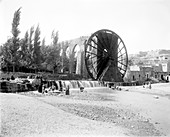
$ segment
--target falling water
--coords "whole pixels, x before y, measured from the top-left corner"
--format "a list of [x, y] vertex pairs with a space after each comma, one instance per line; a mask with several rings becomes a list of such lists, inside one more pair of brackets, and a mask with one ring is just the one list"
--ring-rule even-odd
[[73, 86], [71, 82], [69, 81], [65, 81], [62, 83], [65, 83], [65, 88], [69, 86], [69, 88], [73, 88]]
[[90, 81], [82, 81], [83, 86], [86, 87], [91, 87], [90, 83], [88, 82]]
[[78, 88], [83, 87], [87, 88], [94, 87], [101, 87], [102, 85], [97, 81], [93, 81], [79, 80], [65, 80], [61, 81], [56, 81], [56, 83], [59, 89], [62, 87], [63, 88], [65, 88], [69, 86], [69, 88]]
[[79, 88], [78, 83], [77, 81], [73, 80], [71, 80], [70, 83], [71, 83], [73, 88]]
[[60, 89], [60, 86], [59, 81], [55, 81], [55, 82], [57, 85], [58, 89]]

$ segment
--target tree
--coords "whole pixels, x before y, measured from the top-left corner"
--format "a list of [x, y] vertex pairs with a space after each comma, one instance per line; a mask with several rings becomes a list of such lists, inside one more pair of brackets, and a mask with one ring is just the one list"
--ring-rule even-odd
[[41, 60], [41, 56], [40, 43], [41, 43], [40, 40], [40, 30], [39, 25], [38, 25], [35, 31], [34, 38], [34, 44], [33, 53], [33, 57], [34, 67], [35, 65], [38, 69], [40, 66]]
[[55, 46], [57, 46], [58, 42], [58, 38], [59, 40], [58, 35], [58, 30], [56, 33], [55, 30], [53, 30], [52, 33], [51, 37], [52, 41], [52, 45]]
[[41, 68], [45, 69], [46, 71], [47, 69], [47, 65], [49, 64], [47, 64], [48, 50], [48, 45], [47, 47], [45, 43], [45, 39], [44, 37], [41, 43]]
[[69, 59], [66, 54], [66, 51], [69, 46], [69, 45], [68, 41], [64, 41], [66, 42], [62, 42], [61, 45], [62, 49], [61, 47], [62, 52], [60, 53], [63, 53], [59, 55], [61, 56], [62, 68], [61, 67], [62, 71], [63, 72], [70, 70], [69, 69]]
[[50, 65], [50, 66], [53, 70], [53, 72], [57, 71], [58, 72], [61, 65], [60, 56], [60, 45], [58, 43], [58, 32], [53, 31], [51, 36], [52, 40], [52, 42], [48, 49], [48, 57], [46, 61], [48, 62], [46, 63]]
[[28, 46], [29, 39], [28, 30], [25, 34], [25, 36], [22, 40], [21, 38], [20, 45], [20, 61], [19, 59], [21, 66], [25, 66], [28, 67], [28, 63], [29, 59], [28, 61], [29, 57]]
[[22, 8], [19, 8], [14, 14], [14, 16], [12, 24], [12, 31], [11, 31], [13, 36], [12, 37], [12, 41], [10, 43], [9, 47], [9, 51], [11, 58], [10, 56], [10, 61], [13, 65], [13, 72], [15, 72], [15, 67], [18, 63], [18, 59], [19, 55], [18, 53], [19, 45], [20, 41], [18, 37], [20, 33], [20, 31], [18, 27], [19, 26], [20, 18], [20, 12], [21, 14], [20, 9]]
[[41, 47], [45, 47], [45, 39], [44, 37], [41, 43]]
[[0, 56], [4, 55], [3, 54], [2, 49], [3, 49], [3, 45], [0, 45]]
[[2, 53], [4, 60], [1, 67], [3, 68], [7, 68], [7, 70], [8, 72], [8, 68], [11, 64], [12, 66], [11, 57], [10, 51], [10, 47], [12, 44], [12, 40], [10, 37], [4, 45], [3, 43], [2, 49]]
[[133, 58], [129, 58], [128, 63], [129, 66], [133, 66], [134, 65]]
[[34, 32], [34, 28], [33, 25], [30, 29], [28, 41], [28, 61], [27, 62], [29, 67], [32, 67], [33, 63], [33, 50], [34, 46], [33, 48], [33, 42], [32, 37]]
[[55, 32], [53, 29], [51, 36], [52, 41], [50, 45], [45, 45], [45, 37], [42, 41], [40, 51], [41, 49], [41, 66], [45, 69], [55, 72], [58, 72], [61, 65], [60, 56], [60, 45], [58, 43], [58, 32]]

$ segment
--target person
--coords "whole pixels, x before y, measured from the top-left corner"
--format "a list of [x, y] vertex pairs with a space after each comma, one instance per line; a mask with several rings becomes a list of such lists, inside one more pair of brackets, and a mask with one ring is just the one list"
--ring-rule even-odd
[[15, 78], [12, 74], [11, 79], [11, 80], [15, 80]]
[[10, 82], [10, 78], [6, 78], [8, 82], [9, 80]]
[[66, 89], [66, 93], [64, 94], [69, 95], [70, 93], [69, 89], [70, 89], [69, 85], [67, 85]]
[[41, 76], [40, 81], [38, 88], [38, 92], [41, 93], [42, 93], [42, 85], [43, 83], [42, 78]]
[[5, 80], [5, 78], [1, 78], [1, 80]]
[[42, 94], [43, 94], [47, 93], [46, 89], [46, 85], [44, 83], [42, 86]]
[[56, 88], [53, 82], [52, 83], [51, 89], [53, 92]]
[[80, 88], [80, 92], [83, 92], [84, 91], [84, 87], [82, 85]]
[[151, 82], [149, 82], [149, 89], [151, 89]]

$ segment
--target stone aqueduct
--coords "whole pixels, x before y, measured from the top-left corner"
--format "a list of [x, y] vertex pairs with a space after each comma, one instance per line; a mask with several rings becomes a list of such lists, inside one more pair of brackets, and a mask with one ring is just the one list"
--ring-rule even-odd
[[128, 57], [126, 48], [124, 43], [122, 39], [114, 32], [110, 30], [104, 29], [97, 31], [90, 36], [83, 36], [79, 38], [68, 41], [68, 47], [63, 47], [63, 48], [69, 58], [69, 73], [74, 73], [82, 76], [85, 78], [90, 78], [90, 77], [94, 80], [100, 80], [116, 82], [123, 82], [123, 78], [126, 72], [128, 64]]
[[84, 45], [86, 41], [89, 37], [90, 36], [84, 36], [71, 40], [68, 41], [69, 45], [69, 46], [66, 51], [68, 53], [69, 59], [69, 73], [73, 73], [81, 75], [85, 77], [89, 76], [88, 75], [85, 65], [84, 56], [84, 47], [85, 49]]

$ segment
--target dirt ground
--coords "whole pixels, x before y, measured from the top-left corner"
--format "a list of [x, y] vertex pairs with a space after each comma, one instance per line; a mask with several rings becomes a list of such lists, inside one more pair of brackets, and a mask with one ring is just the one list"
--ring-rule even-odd
[[111, 89], [104, 87], [92, 88], [88, 88], [83, 92], [81, 92], [77, 89], [70, 90], [70, 95], [60, 94], [50, 94], [43, 95], [37, 92], [32, 92], [12, 94], [0, 93], [0, 105], [1, 111], [0, 115], [1, 119], [0, 123], [1, 135], [3, 137], [41, 137], [72, 136], [91, 136], [89, 137], [98, 136], [170, 136], [170, 115], [169, 117], [170, 109], [170, 83], [166, 83], [164, 84], [156, 84], [152, 85], [152, 89], [144, 88], [142, 86], [122, 87], [121, 91]]

